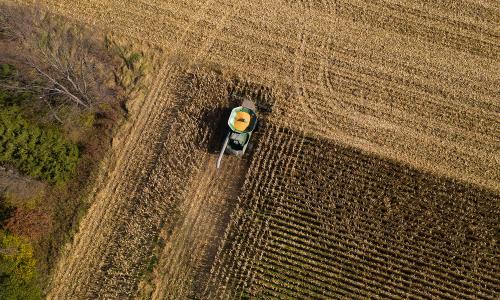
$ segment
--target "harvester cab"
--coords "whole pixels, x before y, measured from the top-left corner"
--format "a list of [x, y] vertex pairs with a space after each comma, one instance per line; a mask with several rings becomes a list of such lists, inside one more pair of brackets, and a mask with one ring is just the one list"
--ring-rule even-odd
[[230, 154], [238, 156], [243, 156], [250, 142], [250, 138], [257, 124], [256, 105], [250, 100], [244, 99], [241, 105], [232, 109], [231, 113], [228, 120], [228, 124], [229, 128], [217, 161], [217, 168], [219, 168], [224, 154]]

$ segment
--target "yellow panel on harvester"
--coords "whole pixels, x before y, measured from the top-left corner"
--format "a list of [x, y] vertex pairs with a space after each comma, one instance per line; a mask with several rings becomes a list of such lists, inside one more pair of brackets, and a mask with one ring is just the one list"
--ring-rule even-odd
[[235, 120], [233, 125], [235, 129], [239, 131], [243, 131], [249, 126], [251, 117], [249, 113], [242, 111], [236, 113]]

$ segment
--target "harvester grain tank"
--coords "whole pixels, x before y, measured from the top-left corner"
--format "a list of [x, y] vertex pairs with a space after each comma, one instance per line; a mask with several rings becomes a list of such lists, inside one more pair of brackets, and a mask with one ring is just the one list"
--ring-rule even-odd
[[229, 117], [228, 122], [229, 129], [225, 139], [217, 161], [217, 168], [219, 168], [224, 154], [230, 154], [238, 156], [243, 156], [249, 145], [251, 136], [257, 124], [256, 108], [254, 103], [246, 98], [239, 107], [233, 108]]

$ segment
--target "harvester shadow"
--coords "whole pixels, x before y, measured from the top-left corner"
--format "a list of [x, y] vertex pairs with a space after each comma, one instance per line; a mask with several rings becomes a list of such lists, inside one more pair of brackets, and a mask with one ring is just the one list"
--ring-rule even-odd
[[201, 148], [211, 154], [215, 154], [219, 153], [223, 142], [226, 136], [228, 129], [227, 121], [231, 112], [231, 108], [227, 107], [217, 107], [217, 108], [210, 110], [204, 112], [199, 120], [199, 127], [202, 128], [205, 133], [204, 136], [204, 140], [200, 144]]

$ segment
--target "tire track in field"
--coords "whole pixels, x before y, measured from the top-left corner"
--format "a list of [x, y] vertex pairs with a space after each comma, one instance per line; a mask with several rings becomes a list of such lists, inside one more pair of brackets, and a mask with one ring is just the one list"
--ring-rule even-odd
[[208, 250], [218, 244], [219, 233], [224, 227], [224, 221], [228, 218], [227, 214], [231, 209], [239, 195], [241, 184], [248, 165], [236, 157], [226, 157], [220, 170], [216, 170], [215, 165], [217, 157], [213, 155], [204, 155], [202, 159], [205, 163], [190, 183], [183, 202], [180, 206], [181, 219], [171, 234], [165, 237], [167, 243], [159, 259], [154, 281], [155, 287], [151, 299], [186, 299], [196, 297], [203, 290], [205, 282], [205, 269], [211, 265], [212, 255]]

